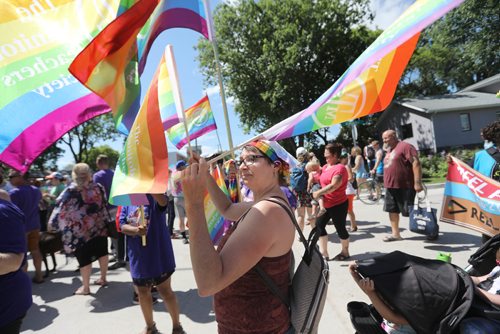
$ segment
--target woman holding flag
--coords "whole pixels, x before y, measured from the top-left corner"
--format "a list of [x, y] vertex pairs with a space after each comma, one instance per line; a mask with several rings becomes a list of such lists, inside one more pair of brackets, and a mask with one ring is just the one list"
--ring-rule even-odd
[[[203, 296], [214, 295], [214, 307], [219, 333], [287, 333], [290, 327], [289, 310], [268, 288], [257, 272], [251, 269], [257, 264], [275, 281], [280, 289], [286, 292], [290, 283], [291, 248], [294, 240], [295, 228], [288, 213], [278, 204], [270, 200], [271, 198], [289, 208], [288, 203], [280, 187], [280, 180], [286, 178], [289, 168], [288, 159], [283, 150], [277, 149], [275, 143], [259, 140], [245, 146], [237, 163], [240, 175], [245, 185], [251, 189], [254, 195], [254, 202], [233, 203], [218, 187], [208, 172], [208, 165], [204, 159], [193, 158], [190, 166], [183, 172], [182, 179], [187, 215], [190, 222], [190, 245], [191, 259], [199, 294]], [[217, 250], [213, 246], [208, 230], [203, 208], [204, 196], [206, 188], [218, 210], [225, 218], [236, 222], [222, 239]]]

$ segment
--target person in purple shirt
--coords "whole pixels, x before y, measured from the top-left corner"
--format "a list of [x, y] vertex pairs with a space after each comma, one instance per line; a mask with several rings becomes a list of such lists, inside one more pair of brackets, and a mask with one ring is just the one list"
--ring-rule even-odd
[[9, 196], [7, 192], [0, 189], [0, 299], [0, 333], [7, 334], [19, 334], [22, 321], [26, 313], [32, 304], [32, 295], [31, 284], [28, 276], [22, 269], [26, 261], [26, 256], [25, 219], [24, 214], [14, 205], [8, 201]]
[[15, 187], [9, 192], [12, 203], [16, 205], [24, 214], [26, 222], [25, 229], [27, 244], [27, 249], [31, 254], [35, 270], [35, 275], [33, 278], [33, 283], [40, 283], [44, 282], [41, 268], [42, 256], [39, 247], [39, 234], [40, 230], [39, 203], [42, 197], [40, 190], [36, 187], [29, 184], [28, 179], [28, 172], [23, 175], [19, 171], [12, 170], [9, 174], [10, 183]]
[[132, 279], [139, 296], [139, 302], [147, 328], [142, 333], [151, 334], [158, 333], [153, 317], [153, 305], [150, 287], [155, 286], [162, 297], [166, 308], [171, 317], [173, 325], [172, 334], [181, 334], [185, 333], [179, 321], [179, 307], [176, 296], [171, 287], [171, 276], [175, 270], [175, 260], [170, 236], [168, 230], [165, 213], [168, 203], [168, 198], [162, 194], [148, 195], [149, 204], [143, 207], [131, 206], [123, 207], [119, 219], [122, 232], [126, 235], [126, 241]]
[[[109, 202], [110, 197], [110, 193], [113, 177], [115, 172], [109, 168], [109, 160], [108, 156], [102, 154], [97, 157], [96, 161], [96, 165], [99, 170], [93, 175], [93, 182], [101, 184], [105, 188], [106, 196]], [[125, 249], [124, 236], [122, 233], [118, 233], [118, 238], [111, 238], [112, 244], [112, 250], [114, 254], [114, 258], [111, 259], [110, 262], [117, 261], [108, 268], [111, 270], [113, 270], [124, 267], [126, 266], [125, 255]], [[108, 203], [107, 208], [110, 214], [110, 217], [116, 217], [117, 207], [113, 205]]]

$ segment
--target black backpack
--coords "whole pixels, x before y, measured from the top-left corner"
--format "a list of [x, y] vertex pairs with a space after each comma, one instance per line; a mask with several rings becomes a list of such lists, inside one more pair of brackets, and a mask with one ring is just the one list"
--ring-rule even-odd
[[305, 164], [300, 164], [295, 167], [291, 170], [290, 177], [290, 184], [292, 189], [296, 192], [302, 192], [306, 191], [307, 187], [308, 179], [308, 174], [305, 169]]
[[366, 156], [368, 160], [372, 160], [375, 159], [375, 151], [373, 147], [372, 146], [368, 146], [366, 152]]

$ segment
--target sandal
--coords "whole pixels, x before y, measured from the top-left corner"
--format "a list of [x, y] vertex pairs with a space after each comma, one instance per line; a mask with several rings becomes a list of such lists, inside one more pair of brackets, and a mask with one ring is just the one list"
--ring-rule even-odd
[[320, 217], [326, 213], [326, 209], [320, 209], [316, 216], [316, 217]]
[[349, 259], [350, 257], [348, 254], [347, 256], [342, 254], [343, 253], [340, 253], [338, 254], [331, 260], [336, 261], [344, 261]]
[[93, 284], [96, 285], [101, 285], [99, 286], [104, 287], [108, 286], [108, 282], [104, 280], [100, 279], [98, 279], [94, 281]]
[[74, 295], [90, 295], [90, 291], [88, 291], [86, 292], [83, 287], [80, 287], [80, 288], [76, 290], [73, 294]]
[[186, 333], [181, 325], [180, 325], [177, 327], [173, 328], [172, 333], [173, 334], [186, 334]]
[[389, 242], [403, 240], [403, 238], [401, 237], [396, 237], [392, 235], [387, 235], [389, 236], [384, 237], [383, 241], [385, 242]]
[[149, 327], [146, 327], [141, 334], [159, 334], [159, 332], [156, 327], [156, 323], [153, 323], [153, 325]]
[[350, 232], [356, 232], [358, 229], [357, 225], [356, 227], [352, 227], [350, 228]]
[[38, 279], [35, 277], [33, 277], [32, 280], [32, 282], [36, 284], [40, 284], [44, 283], [44, 279], [42, 278], [43, 279]]

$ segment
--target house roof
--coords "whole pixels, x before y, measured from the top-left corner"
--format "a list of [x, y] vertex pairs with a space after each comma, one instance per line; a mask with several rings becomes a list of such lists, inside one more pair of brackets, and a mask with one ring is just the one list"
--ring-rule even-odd
[[498, 74], [493, 76], [476, 83], [461, 90], [460, 92], [467, 92], [472, 91], [488, 93], [495, 94], [500, 91], [500, 74]]
[[500, 98], [498, 98], [493, 94], [470, 91], [462, 91], [457, 93], [438, 96], [434, 96], [415, 99], [404, 99], [398, 102], [401, 105], [417, 111], [427, 113], [444, 112], [460, 110], [483, 109], [485, 108], [496, 107], [500, 108]]

